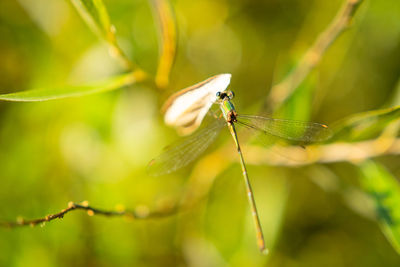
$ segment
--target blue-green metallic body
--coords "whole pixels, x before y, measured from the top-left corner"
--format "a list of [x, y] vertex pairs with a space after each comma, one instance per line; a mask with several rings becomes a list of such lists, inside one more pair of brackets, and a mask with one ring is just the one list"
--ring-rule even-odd
[[232, 117], [231, 119], [232, 114], [235, 114], [236, 116], [236, 111], [234, 106], [232, 102], [227, 98], [225, 98], [220, 105], [223, 115], [226, 121], [231, 121]]

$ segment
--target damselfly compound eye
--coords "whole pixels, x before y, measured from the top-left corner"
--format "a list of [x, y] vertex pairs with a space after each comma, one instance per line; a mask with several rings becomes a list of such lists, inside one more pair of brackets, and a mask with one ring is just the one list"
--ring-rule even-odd
[[234, 97], [234, 92], [233, 91], [229, 91], [228, 90], [227, 95], [229, 99], [233, 99]]
[[217, 92], [216, 95], [217, 98], [219, 99], [221, 95], [221, 92]]

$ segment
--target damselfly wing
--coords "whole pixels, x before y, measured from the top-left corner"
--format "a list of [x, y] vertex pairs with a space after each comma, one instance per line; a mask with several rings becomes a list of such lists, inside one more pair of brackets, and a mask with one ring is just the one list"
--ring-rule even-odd
[[202, 154], [215, 140], [223, 127], [226, 126], [226, 122], [222, 119], [217, 119], [206, 127], [189, 136], [183, 137], [178, 141], [165, 148], [163, 152], [149, 163], [148, 168], [148, 173], [153, 176], [166, 175], [186, 166], [192, 162]]

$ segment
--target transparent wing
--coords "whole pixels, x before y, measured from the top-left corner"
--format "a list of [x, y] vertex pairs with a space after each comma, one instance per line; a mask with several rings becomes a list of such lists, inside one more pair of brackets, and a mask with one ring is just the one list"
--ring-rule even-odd
[[246, 128], [253, 129], [266, 135], [271, 136], [271, 140], [279, 138], [295, 143], [302, 144], [307, 144], [319, 142], [322, 142], [328, 139], [332, 136], [332, 132], [326, 125], [317, 123], [297, 121], [293, 120], [277, 119], [259, 116], [247, 115], [238, 115], [237, 117], [239, 125], [245, 126]]
[[163, 152], [149, 163], [147, 169], [149, 175], [156, 176], [167, 174], [175, 171], [187, 165], [201, 155], [211, 143], [215, 140], [219, 133], [226, 123], [224, 120], [218, 119], [203, 129], [198, 131], [194, 134], [184, 138], [176, 142], [165, 148]]

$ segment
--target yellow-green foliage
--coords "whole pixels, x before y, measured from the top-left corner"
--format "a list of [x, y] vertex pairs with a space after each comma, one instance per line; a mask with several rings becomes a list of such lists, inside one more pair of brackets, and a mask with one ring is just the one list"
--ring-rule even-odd
[[[269, 1], [187, 0], [80, 0], [60, 1], [0, 0], [0, 101], [0, 131], [0, 224], [0, 266], [266, 266], [400, 266], [399, 205], [400, 149], [399, 128], [400, 4], [398, 0], [344, 0], [322, 1], [284, 0]], [[266, 256], [259, 253], [240, 171], [233, 143], [226, 130], [202, 158], [183, 170], [164, 177], [149, 177], [146, 173], [146, 165], [167, 144], [179, 138], [174, 131], [164, 126], [159, 109], [168, 95], [219, 73], [233, 73], [230, 89], [235, 91], [235, 105], [241, 114], [268, 114], [275, 117], [320, 122], [332, 126], [333, 137], [325, 143], [288, 155], [278, 150], [279, 161], [265, 162], [264, 154], [267, 149], [255, 144], [244, 147], [244, 158], [248, 160], [248, 170], [270, 254]], [[120, 212], [129, 209], [139, 218], [177, 206], [172, 215], [149, 219], [101, 216], [92, 211], [73, 210], [62, 218], [32, 227], [6, 227], [12, 223], [19, 224], [59, 212], [71, 202], [81, 203], [86, 199], [92, 207]], [[299, 153], [310, 158], [305, 166], [291, 168], [290, 160]]]

